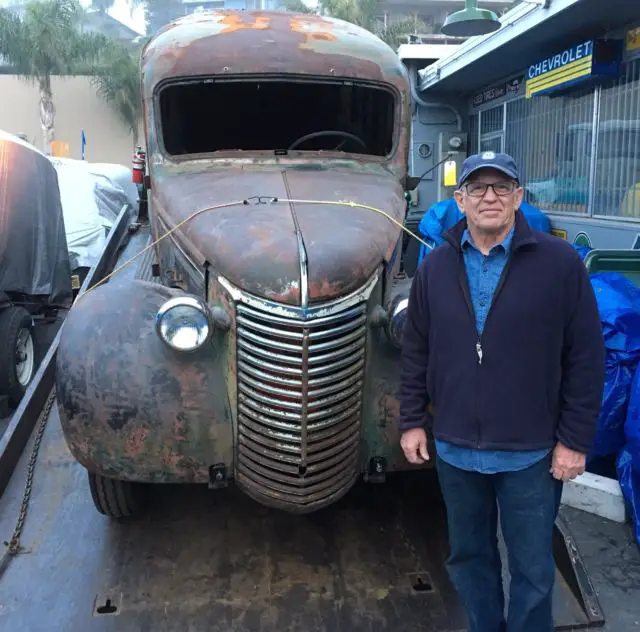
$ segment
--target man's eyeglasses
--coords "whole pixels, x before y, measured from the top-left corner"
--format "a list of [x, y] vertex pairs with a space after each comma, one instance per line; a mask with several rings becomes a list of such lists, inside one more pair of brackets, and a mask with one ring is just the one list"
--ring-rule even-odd
[[486, 193], [489, 187], [491, 187], [496, 195], [501, 196], [506, 196], [514, 192], [517, 186], [516, 182], [510, 181], [501, 182], [490, 184], [479, 182], [472, 182], [464, 186], [469, 196], [479, 198], [483, 197]]

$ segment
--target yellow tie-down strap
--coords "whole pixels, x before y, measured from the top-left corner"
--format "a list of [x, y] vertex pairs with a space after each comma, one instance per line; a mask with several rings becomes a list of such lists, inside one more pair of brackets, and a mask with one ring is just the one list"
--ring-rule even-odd
[[251, 200], [259, 200], [259, 203], [312, 204], [338, 206], [344, 206], [354, 208], [361, 208], [382, 215], [412, 237], [430, 249], [433, 247], [393, 217], [381, 209], [351, 201], [317, 200], [296, 199], [261, 196], [243, 200], [237, 200], [211, 206], [196, 210], [157, 239], [153, 241], [135, 255], [123, 263], [91, 287], [82, 295], [77, 297], [76, 303], [82, 296], [86, 296], [89, 292], [105, 282], [127, 267], [140, 256], [166, 238], [179, 228], [201, 214], [235, 206], [246, 206], [252, 204]]

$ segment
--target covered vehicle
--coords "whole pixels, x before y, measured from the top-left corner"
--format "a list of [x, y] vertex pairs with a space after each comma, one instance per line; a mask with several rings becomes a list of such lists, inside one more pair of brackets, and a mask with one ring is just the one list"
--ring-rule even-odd
[[141, 483], [205, 483], [217, 488], [233, 478], [236, 486], [261, 503], [296, 512], [310, 512], [342, 498], [360, 476], [381, 481], [388, 470], [410, 467], [401, 453], [397, 434], [398, 332], [410, 287], [398, 274], [406, 203], [410, 101], [407, 71], [393, 50], [370, 32], [346, 22], [314, 15], [261, 11], [213, 11], [191, 15], [171, 23], [148, 42], [141, 58], [147, 147], [149, 212], [159, 272], [156, 282], [139, 279], [127, 284], [105, 283], [81, 298], [69, 315], [57, 355], [57, 398], [64, 436], [75, 458], [88, 470], [94, 501], [101, 512], [118, 517], [135, 512]]
[[[125, 204], [130, 207], [132, 219], [137, 212], [137, 191], [131, 180], [131, 171], [120, 165], [95, 164], [80, 160], [56, 157], [49, 157], [57, 173], [64, 218], [67, 242], [72, 271], [72, 280], [74, 291], [79, 289], [90, 268], [96, 264], [105, 245], [108, 233]], [[123, 178], [123, 171], [128, 172], [129, 182], [136, 195], [129, 188], [125, 189], [121, 182]]]
[[65, 228], [56, 171], [45, 155], [20, 138], [0, 130], [0, 396], [7, 397], [13, 406], [18, 404], [37, 370], [34, 337], [34, 326], [38, 320], [54, 317], [58, 309], [68, 309], [72, 301], [70, 265], [66, 244]]

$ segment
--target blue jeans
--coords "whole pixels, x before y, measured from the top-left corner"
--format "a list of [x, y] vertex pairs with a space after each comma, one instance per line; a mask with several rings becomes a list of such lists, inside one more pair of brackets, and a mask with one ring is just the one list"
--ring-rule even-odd
[[[551, 454], [530, 467], [520, 471], [485, 474], [455, 468], [437, 457], [436, 464], [440, 485], [445, 502], [451, 552], [446, 564], [449, 575], [467, 611], [471, 632], [552, 632], [554, 628], [552, 609], [552, 598], [555, 576], [555, 561], [553, 556], [552, 537], [563, 485], [550, 474]], [[500, 559], [497, 543], [498, 506], [503, 535], [508, 553], [509, 572], [511, 577], [508, 618], [504, 616], [505, 604]]]

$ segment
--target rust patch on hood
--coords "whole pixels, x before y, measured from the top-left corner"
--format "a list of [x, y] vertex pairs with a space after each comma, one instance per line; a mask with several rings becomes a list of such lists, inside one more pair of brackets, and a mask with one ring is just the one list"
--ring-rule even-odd
[[[151, 192], [156, 218], [165, 225], [158, 230], [159, 236], [199, 209], [236, 200], [255, 197], [299, 200], [291, 204], [285, 202], [241, 205], [211, 211], [195, 217], [174, 233], [181, 244], [199, 259], [199, 263], [210, 262], [214, 270], [242, 289], [264, 298], [292, 305], [300, 305], [300, 255], [296, 227], [297, 221], [308, 259], [309, 298], [311, 303], [334, 299], [359, 289], [381, 263], [389, 258], [400, 235], [401, 228], [380, 214], [365, 209], [331, 204], [332, 201], [351, 201], [381, 209], [399, 222], [403, 221], [405, 204], [402, 187], [393, 176], [382, 170], [364, 172], [351, 169], [324, 170], [274, 166], [263, 170], [234, 168], [196, 173], [159, 176]], [[329, 204], [315, 204], [311, 201], [323, 201]]]
[[[337, 38], [336, 34], [332, 33], [327, 30], [321, 31], [313, 31], [309, 30], [310, 24], [317, 24], [317, 21], [311, 22], [303, 17], [299, 16], [294, 16], [290, 22], [290, 27], [292, 32], [302, 34], [305, 39], [303, 44], [307, 44], [310, 41], [318, 41], [335, 42]], [[331, 26], [330, 22], [324, 22], [328, 30]]]
[[[401, 228], [382, 215], [367, 209], [338, 205], [295, 202], [293, 206], [301, 231], [308, 259], [309, 295], [310, 304], [336, 298], [357, 290], [363, 285], [383, 261], [388, 261], [399, 239]], [[320, 172], [306, 172], [298, 170], [288, 170], [285, 175], [292, 199], [354, 202], [380, 209], [399, 222], [403, 222], [405, 207], [404, 192], [399, 182], [391, 174], [366, 172], [352, 173], [336, 170], [328, 170]]]
[[168, 24], [153, 37], [144, 49], [142, 56], [142, 71], [145, 101], [151, 99], [157, 86], [167, 79], [210, 75], [280, 73], [354, 78], [379, 81], [396, 86], [403, 94], [409, 90], [406, 69], [394, 51], [372, 33], [356, 25], [326, 17], [277, 11], [236, 11], [222, 10], [187, 16]]
[[[296, 305], [300, 299], [300, 268], [295, 227], [289, 206], [285, 204], [272, 205], [250, 204], [209, 211], [199, 215], [173, 233], [185, 248], [202, 264], [208, 260], [216, 274], [220, 274], [239, 287], [270, 300]], [[269, 172], [249, 172], [239, 168], [228, 169], [186, 174], [182, 172], [158, 177], [151, 191], [152, 202], [157, 218], [164, 226], [159, 227], [157, 235], [161, 235], [199, 209], [261, 195], [282, 197], [286, 195], [281, 172], [277, 170]]]
[[234, 32], [242, 29], [265, 30], [270, 27], [270, 20], [268, 17], [259, 15], [245, 15], [238, 13], [229, 13], [222, 18], [220, 22], [225, 26], [218, 32], [221, 34]]

